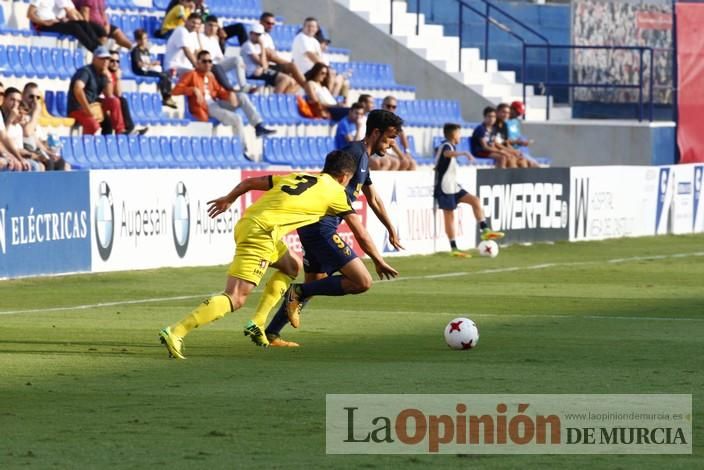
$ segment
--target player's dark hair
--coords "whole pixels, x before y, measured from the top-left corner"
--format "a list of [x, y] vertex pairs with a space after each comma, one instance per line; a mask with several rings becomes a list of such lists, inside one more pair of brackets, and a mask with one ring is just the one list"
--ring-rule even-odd
[[141, 28], [137, 28], [139, 29], [135, 29], [133, 34], [136, 41], [138, 41], [147, 34], [145, 30]]
[[350, 111], [353, 111], [359, 109], [364, 109], [364, 105], [362, 103], [356, 102], [350, 106]]
[[260, 21], [264, 21], [267, 18], [275, 18], [275, 16], [273, 13], [269, 12], [264, 12], [260, 15], [259, 19]]
[[217, 16], [213, 15], [208, 15], [205, 19], [204, 23], [212, 22], [216, 22], [216, 24], [219, 20]]
[[206, 55], [210, 55], [210, 52], [207, 50], [200, 50], [197, 55], [197, 60], [199, 60]]
[[363, 104], [362, 103], [373, 97], [369, 94], [360, 94], [358, 98], [357, 103]]
[[367, 119], [366, 130], [366, 136], [371, 135], [374, 130], [377, 129], [383, 134], [388, 128], [396, 128], [399, 132], [402, 130], [403, 120], [395, 114], [389, 111], [376, 109], [370, 112]]
[[483, 109], [483, 115], [485, 118], [488, 114], [492, 113], [496, 113], [496, 108], [489, 106]]
[[310, 22], [315, 21], [317, 24], [318, 22], [317, 18], [313, 17], [306, 17], [303, 22], [304, 24]]
[[455, 123], [445, 123], [443, 127], [443, 134], [446, 139], [449, 139], [454, 132], [462, 128], [461, 127], [460, 125]]
[[496, 107], [497, 111], [502, 109], [506, 109], [510, 110], [510, 105], [506, 103], [501, 103]]
[[334, 177], [338, 177], [347, 174], [353, 174], [356, 170], [357, 164], [353, 156], [347, 152], [338, 150], [329, 153], [326, 157], [324, 167], [322, 171]]
[[192, 20], [197, 19], [202, 21], [202, 17], [201, 14], [197, 13], [194, 12], [189, 15], [188, 20]]

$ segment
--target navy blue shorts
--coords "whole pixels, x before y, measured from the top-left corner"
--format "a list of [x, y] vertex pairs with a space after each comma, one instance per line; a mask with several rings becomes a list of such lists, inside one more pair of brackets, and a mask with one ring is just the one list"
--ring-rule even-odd
[[457, 207], [461, 198], [468, 194], [465, 190], [460, 190], [459, 192], [452, 194], [447, 194], [440, 192], [435, 192], [435, 198], [437, 202], [439, 208], [445, 210], [455, 210]]
[[320, 224], [315, 224], [298, 229], [299, 236], [304, 252], [303, 260], [305, 273], [325, 273], [330, 275], [338, 271], [348, 263], [358, 257], [354, 251], [336, 231], [335, 227], [332, 227]]

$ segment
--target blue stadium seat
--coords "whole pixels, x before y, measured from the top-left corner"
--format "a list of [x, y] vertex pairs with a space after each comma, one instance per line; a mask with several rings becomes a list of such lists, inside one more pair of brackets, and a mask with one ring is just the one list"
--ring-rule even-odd
[[74, 51], [73, 56], [73, 64], [75, 68], [74, 70], [82, 67], [87, 64], [85, 64], [85, 59], [84, 55], [83, 50], [79, 48]]
[[126, 168], [140, 168], [140, 162], [136, 161], [137, 156], [131, 155], [131, 150], [129, 145], [128, 136], [123, 134], [120, 134], [115, 136], [117, 143], [118, 154], [124, 163]]
[[208, 163], [205, 159], [202, 146], [201, 141], [199, 137], [190, 137], [189, 142], [189, 146], [190, 152], [186, 151], [183, 153], [190, 156], [188, 158], [200, 168], [208, 168]]
[[163, 168], [168, 167], [168, 165], [164, 158], [163, 151], [159, 141], [159, 138], [155, 136], [149, 136], [144, 142], [148, 142], [149, 151], [151, 155], [151, 159], [155, 164], [159, 168]]
[[191, 155], [191, 149], [190, 138], [185, 136], [177, 137], [177, 142], [172, 144], [172, 148], [174, 157], [174, 161], [179, 167], [188, 168], [198, 168], [198, 162], [194, 161]]
[[58, 113], [58, 116], [67, 117], [68, 114], [67, 111], [68, 102], [67, 93], [63, 91], [58, 91], [55, 98], [56, 100], [56, 109]]
[[211, 137], [200, 137], [204, 158], [208, 168], [221, 168], [224, 166], [221, 160], [222, 148], [220, 139]]
[[154, 7], [159, 9], [162, 10], [166, 10], [169, 4], [169, 0], [153, 0], [152, 2]]
[[69, 152], [73, 158], [73, 161], [77, 163], [81, 168], [90, 168], [90, 164], [86, 158], [86, 154], [83, 148], [83, 140], [80, 136], [78, 137], [74, 136], [69, 138], [69, 142], [65, 147]]
[[103, 164], [99, 159], [96, 150], [95, 142], [97, 137], [103, 138], [102, 136], [88, 135], [83, 135], [82, 137], [83, 149], [85, 158], [91, 168], [104, 168]]
[[[138, 168], [148, 168], [153, 167], [149, 159], [149, 153], [146, 154], [142, 153], [141, 148], [139, 141], [138, 136], [134, 135], [127, 136], [129, 149], [130, 153]], [[118, 147], [119, 145], [119, 139], [118, 141]]]
[[96, 161], [97, 161], [100, 168], [114, 168], [115, 166], [112, 161], [107, 151], [106, 141], [103, 135], [94, 135], [93, 138], [93, 144], [95, 148]]
[[110, 162], [111, 167], [116, 168], [125, 168], [127, 163], [120, 158], [116, 135], [106, 135], [104, 137], [106, 146], [107, 158]]
[[67, 49], [62, 49], [56, 52], [61, 56], [55, 59], [55, 64], [60, 67], [59, 74], [64, 78], [71, 78], [75, 72], [76, 68], [73, 62], [73, 56], [71, 52]]
[[166, 165], [171, 168], [175, 168], [178, 167], [176, 155], [177, 153], [180, 154], [180, 149], [179, 138], [174, 136], [170, 137], [163, 136], [159, 137], [159, 142], [163, 159]]

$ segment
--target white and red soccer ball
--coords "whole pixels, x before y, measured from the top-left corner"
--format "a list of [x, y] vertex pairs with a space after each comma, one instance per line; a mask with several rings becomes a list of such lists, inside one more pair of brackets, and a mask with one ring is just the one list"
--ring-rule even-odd
[[495, 258], [499, 253], [499, 246], [495, 241], [491, 240], [485, 240], [480, 243], [477, 248], [479, 252], [480, 256]]
[[479, 338], [479, 332], [475, 323], [471, 319], [460, 317], [449, 322], [445, 329], [444, 334], [446, 342], [451, 349], [460, 350], [465, 350], [474, 348], [477, 346]]

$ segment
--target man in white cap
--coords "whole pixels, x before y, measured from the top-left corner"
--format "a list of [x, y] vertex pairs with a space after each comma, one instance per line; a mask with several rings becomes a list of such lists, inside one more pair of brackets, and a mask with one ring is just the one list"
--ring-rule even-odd
[[266, 49], [262, 47], [261, 38], [265, 31], [262, 24], [258, 23], [253, 25], [249, 35], [249, 39], [241, 46], [241, 54], [245, 64], [246, 76], [250, 79], [264, 80], [267, 86], [271, 86], [275, 88], [275, 93], [286, 93], [295, 94], [298, 87], [293, 78], [270, 67]]
[[[110, 119], [113, 131], [118, 134], [126, 131], [120, 101], [113, 93], [114, 86], [108, 71], [108, 62], [111, 57], [110, 51], [104, 46], [99, 46], [93, 52], [93, 58], [91, 64], [81, 67], [76, 71], [71, 80], [68, 93], [68, 115], [83, 127], [83, 134], [95, 134], [100, 128], [99, 122], [104, 118]], [[104, 98], [99, 101], [99, 96], [103, 94]], [[99, 102], [101, 106], [93, 106]]]

